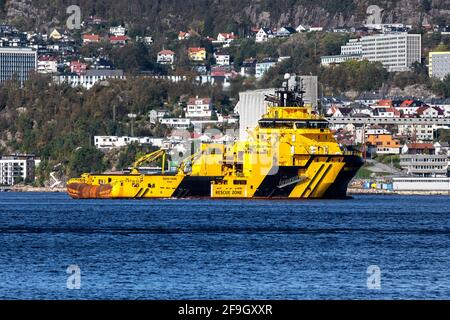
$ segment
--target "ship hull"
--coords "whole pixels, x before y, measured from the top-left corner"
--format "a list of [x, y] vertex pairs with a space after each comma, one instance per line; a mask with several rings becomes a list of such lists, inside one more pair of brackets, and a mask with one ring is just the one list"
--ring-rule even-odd
[[[124, 175], [93, 175], [93, 182], [89, 183], [80, 181], [69, 183], [67, 187], [68, 193], [73, 199], [133, 199], [166, 198], [207, 198], [230, 199], [252, 198], [257, 199], [289, 199], [346, 198], [348, 185], [363, 163], [362, 157], [353, 155], [340, 156], [341, 162], [333, 162], [333, 156], [328, 156], [323, 163], [315, 162], [315, 156], [304, 166], [283, 166], [255, 181], [249, 180], [249, 185], [230, 186], [231, 182], [226, 189], [219, 184], [224, 181], [222, 176], [192, 176], [138, 175], [134, 176]], [[301, 169], [309, 174], [309, 179], [303, 178], [298, 173]], [[339, 171], [333, 167], [341, 165]]]

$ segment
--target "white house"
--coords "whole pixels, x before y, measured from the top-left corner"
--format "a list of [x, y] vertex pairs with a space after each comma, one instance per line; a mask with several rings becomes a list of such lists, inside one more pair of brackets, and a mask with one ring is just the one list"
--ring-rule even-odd
[[309, 29], [310, 32], [321, 32], [323, 31], [323, 27], [322, 27], [318, 25], [312, 25]]
[[225, 43], [229, 44], [230, 43], [238, 37], [233, 33], [235, 32], [230, 32], [232, 33], [219, 33], [217, 37], [217, 43]]
[[127, 29], [124, 27], [120, 25], [119, 26], [111, 27], [109, 31], [110, 34], [116, 36], [125, 36]]
[[186, 129], [190, 127], [191, 125], [191, 120], [186, 118], [160, 118], [159, 121], [160, 123], [165, 125], [169, 127], [180, 129]]
[[197, 96], [194, 98], [190, 98], [187, 104], [186, 111], [186, 117], [189, 118], [210, 118], [212, 114], [212, 102], [210, 98], [200, 98]]
[[260, 43], [268, 41], [271, 38], [275, 37], [275, 36], [272, 30], [268, 28], [261, 28], [256, 35], [256, 39], [255, 42]]
[[38, 59], [37, 64], [37, 72], [46, 74], [57, 73], [57, 62], [56, 58], [44, 56]]
[[444, 110], [438, 107], [434, 107], [426, 106], [426, 105], [417, 109], [416, 113], [422, 118], [440, 118], [444, 117]]
[[296, 29], [295, 29], [291, 27], [281, 27], [281, 28], [277, 30], [276, 36], [279, 37], [288, 37], [296, 33], [297, 33]]
[[175, 54], [173, 51], [169, 50], [163, 50], [159, 52], [157, 56], [157, 63], [162, 64], [167, 64], [172, 65], [174, 62], [175, 58]]
[[296, 29], [296, 31], [300, 33], [301, 32], [308, 32], [310, 27], [309, 26], [300, 24]]
[[230, 55], [226, 54], [214, 54], [216, 60], [216, 64], [219, 65], [226, 66], [230, 65]]
[[128, 145], [132, 143], [136, 143], [140, 145], [145, 144], [152, 144], [153, 139], [149, 137], [140, 137], [118, 136], [94, 136], [94, 144], [96, 148], [101, 149], [110, 149], [123, 147]]
[[154, 110], [156, 109], [149, 111], [149, 115], [150, 123], [154, 124], [158, 122], [159, 119], [169, 115], [170, 111], [163, 109]]

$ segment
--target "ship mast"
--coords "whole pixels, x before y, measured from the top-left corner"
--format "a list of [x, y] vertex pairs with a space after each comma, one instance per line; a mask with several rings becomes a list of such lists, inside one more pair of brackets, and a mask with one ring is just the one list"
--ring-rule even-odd
[[265, 100], [274, 104], [274, 106], [283, 107], [304, 107], [304, 103], [303, 96], [305, 92], [302, 89], [302, 81], [295, 81], [295, 85], [291, 88], [289, 86], [289, 80], [292, 76], [290, 74], [286, 74], [283, 78], [287, 81], [284, 81], [282, 87], [275, 91], [275, 95], [266, 95]]

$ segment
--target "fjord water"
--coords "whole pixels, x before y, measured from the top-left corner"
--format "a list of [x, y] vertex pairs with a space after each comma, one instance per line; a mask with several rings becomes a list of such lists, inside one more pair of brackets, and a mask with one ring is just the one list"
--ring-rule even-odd
[[[178, 200], [121, 201], [97, 200], [76, 201], [64, 194], [24, 193], [0, 193], [0, 298], [7, 299], [417, 299], [421, 298], [450, 299], [450, 196], [357, 196], [351, 200], [283, 201], [252, 200], [248, 201]], [[81, 289], [67, 289], [68, 265], [78, 265], [81, 271]], [[381, 289], [367, 289], [367, 267], [377, 265], [381, 271]]]

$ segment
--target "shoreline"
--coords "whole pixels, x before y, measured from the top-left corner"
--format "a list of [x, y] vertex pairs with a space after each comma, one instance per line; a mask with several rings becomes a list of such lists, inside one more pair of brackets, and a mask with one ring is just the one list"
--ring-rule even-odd
[[66, 188], [56, 188], [42, 187], [22, 186], [13, 186], [9, 189], [4, 190], [7, 192], [29, 192], [44, 193], [42, 192], [49, 193], [56, 193], [67, 192]]
[[400, 191], [388, 190], [370, 189], [352, 188], [348, 188], [348, 194], [351, 195], [412, 195], [410, 196], [417, 195], [450, 195], [450, 191], [438, 190], [433, 191], [423, 190]]

